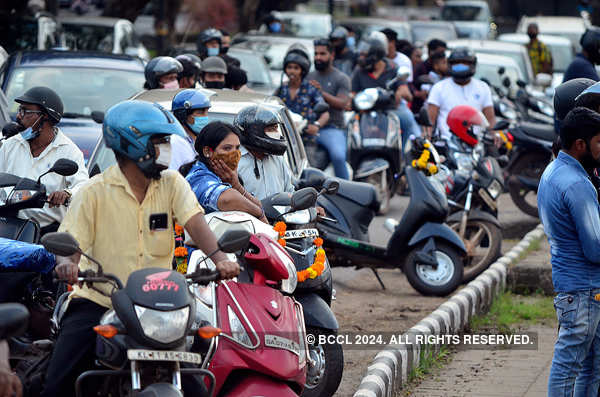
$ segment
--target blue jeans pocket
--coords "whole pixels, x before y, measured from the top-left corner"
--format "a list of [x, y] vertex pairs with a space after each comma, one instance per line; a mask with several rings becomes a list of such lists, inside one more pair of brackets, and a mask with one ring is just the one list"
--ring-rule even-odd
[[558, 321], [561, 328], [568, 328], [572, 327], [575, 322], [580, 301], [580, 296], [575, 294], [563, 293], [559, 293], [554, 299], [554, 305], [556, 312]]

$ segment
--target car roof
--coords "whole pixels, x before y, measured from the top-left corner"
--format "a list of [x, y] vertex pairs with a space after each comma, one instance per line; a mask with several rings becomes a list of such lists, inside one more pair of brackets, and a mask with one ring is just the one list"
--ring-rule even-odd
[[[292, 44], [296, 42], [299, 42], [303, 44], [309, 43], [312, 45], [314, 39], [307, 38], [303, 37], [294, 36], [278, 35], [254, 34], [243, 34], [236, 38], [236, 42], [233, 44], [239, 44], [244, 43], [248, 41], [264, 41], [278, 43], [288, 43]], [[244, 38], [244, 41], [239, 41], [239, 38]]]
[[322, 13], [318, 13], [291, 11], [279, 11], [280, 15], [284, 17], [293, 17], [297, 16], [306, 17], [317, 17], [330, 18], [330, 14]]
[[[571, 46], [571, 41], [567, 38], [555, 35], [549, 35], [539, 34], [537, 37], [540, 41], [546, 44], [560, 45]], [[498, 36], [497, 40], [501, 41], [512, 42], [521, 44], [525, 44], [530, 41], [529, 37], [524, 33], [506, 33]]]
[[49, 50], [47, 51], [29, 51], [17, 52], [11, 55], [15, 67], [35, 67], [39, 66], [50, 67], [85, 67], [105, 69], [112, 69], [134, 71], [144, 71], [144, 66], [142, 60], [136, 57], [126, 55], [87, 51], [69, 51]]
[[471, 6], [488, 7], [487, 2], [482, 0], [448, 0], [443, 4], [446, 6]]
[[525, 32], [529, 23], [537, 23], [540, 31], [565, 32], [569, 31], [574, 32], [583, 32], [585, 29], [585, 21], [580, 17], [556, 16], [523, 16], [519, 22], [517, 30], [519, 32]]
[[412, 20], [408, 23], [412, 26], [448, 26], [453, 28], [454, 30], [454, 25], [452, 21], [430, 20]]
[[448, 41], [447, 46], [453, 48], [463, 46], [469, 47], [475, 51], [481, 48], [495, 48], [500, 49], [504, 51], [511, 52], [521, 52], [526, 48], [521, 44], [491, 40], [460, 39]]
[[512, 67], [510, 68], [515, 68], [520, 70], [518, 65], [516, 61], [508, 56], [485, 53], [477, 53], [477, 63], [494, 64]]
[[369, 25], [373, 24], [382, 25], [391, 25], [389, 26], [398, 25], [403, 25], [409, 28], [409, 24], [407, 21], [387, 19], [383, 18], [365, 17], [360, 17], [356, 18], [347, 18], [336, 20], [336, 23], [341, 25], [346, 24], [353, 25], [351, 24], [364, 25]]
[[64, 16], [62, 17], [58, 17], [57, 21], [63, 24], [91, 25], [92, 26], [103, 26], [110, 27], [115, 25], [119, 21], [128, 21], [120, 18], [104, 17], [100, 17]]

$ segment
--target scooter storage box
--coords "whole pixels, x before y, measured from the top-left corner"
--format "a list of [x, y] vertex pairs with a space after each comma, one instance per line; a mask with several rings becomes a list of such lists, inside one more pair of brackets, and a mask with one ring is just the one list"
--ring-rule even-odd
[[45, 250], [43, 246], [14, 240], [0, 237], [0, 270], [5, 271], [34, 272], [48, 273], [55, 267], [56, 263], [54, 255]]

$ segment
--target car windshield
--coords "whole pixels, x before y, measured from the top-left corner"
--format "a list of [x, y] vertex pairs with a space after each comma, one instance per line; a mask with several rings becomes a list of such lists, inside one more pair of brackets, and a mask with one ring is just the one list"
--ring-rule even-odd
[[513, 67], [504, 67], [505, 71], [503, 75], [499, 75], [498, 71], [501, 67], [497, 64], [489, 64], [478, 62], [476, 69], [475, 77], [489, 81], [491, 85], [499, 88], [503, 88], [502, 80], [507, 76], [511, 82], [511, 94], [516, 93], [516, 82], [519, 80], [524, 80], [522, 73], [517, 69]]
[[548, 46], [552, 54], [553, 66], [555, 72], [564, 72], [573, 59], [574, 55], [573, 50], [571, 46], [559, 45], [555, 45], [549, 44]]
[[62, 23], [62, 29], [64, 44], [70, 49], [75, 50], [98, 51], [112, 53], [114, 44], [114, 28], [111, 26], [96, 26], [77, 24], [72, 24]]
[[364, 28], [362, 35], [366, 35], [365, 36], [374, 31], [380, 31], [386, 28], [389, 28], [396, 32], [399, 40], [411, 40], [410, 31], [407, 26], [395, 26], [373, 25], [369, 25]]
[[230, 55], [240, 61], [242, 70], [243, 69], [247, 72], [248, 84], [251, 88], [254, 86], [264, 86], [271, 85], [271, 78], [268, 69], [263, 61], [259, 57], [259, 55], [242, 51], [230, 51]]
[[22, 67], [16, 68], [11, 72], [5, 92], [11, 106], [10, 113], [15, 116], [18, 104], [14, 102], [15, 98], [30, 88], [42, 85], [50, 88], [57, 92], [64, 104], [64, 113], [70, 113], [74, 115], [90, 116], [93, 111], [105, 111], [111, 106], [120, 101], [128, 98], [142, 89], [145, 80], [143, 71], [129, 71], [82, 67]]
[[[264, 54], [269, 60], [269, 69], [274, 70], [283, 70], [283, 61], [286, 53], [291, 44], [290, 42], [285, 42], [252, 41], [252, 37], [248, 37], [250, 41], [244, 44], [244, 47], [250, 48], [257, 53]], [[312, 66], [313, 47], [311, 46], [306, 48], [309, 52], [309, 56], [311, 59], [311, 64]]]
[[413, 42], [417, 42], [426, 43], [432, 39], [436, 38], [437, 39], [451, 40], [456, 38], [456, 32], [450, 27], [435, 25], [436, 26], [430, 25], [431, 26], [423, 25], [412, 25]]
[[526, 64], [521, 52], [516, 52], [504, 51], [504, 52], [497, 48], [482, 48], [475, 51], [488, 54], [499, 55], [505, 56], [511, 58], [516, 62], [522, 73], [523, 79], [526, 83], [529, 83], [529, 77], [528, 77]]
[[283, 17], [283, 22], [286, 34], [290, 34], [295, 36], [312, 38], [315, 37], [327, 37], [331, 31], [331, 22], [328, 15], [319, 16], [311, 15], [298, 15], [291, 17]]
[[38, 50], [38, 44], [42, 44], [42, 48], [51, 48], [56, 46], [59, 42], [57, 34], [48, 32], [50, 34], [44, 38], [45, 43], [38, 43], [39, 35], [39, 30], [38, 21], [33, 19], [22, 19], [12, 18], [2, 15], [0, 18], [0, 45], [10, 54], [17, 51], [26, 50]]
[[445, 5], [441, 12], [441, 19], [448, 21], [486, 21], [486, 16], [484, 12], [482, 7], [474, 6], [470, 6], [458, 5], [454, 6], [450, 5]]

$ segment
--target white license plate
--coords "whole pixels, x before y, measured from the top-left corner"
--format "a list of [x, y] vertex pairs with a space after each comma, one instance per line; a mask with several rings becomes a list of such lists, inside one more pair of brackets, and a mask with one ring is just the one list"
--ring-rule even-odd
[[286, 231], [283, 237], [285, 239], [293, 239], [309, 237], [315, 238], [319, 236], [318, 230], [316, 229], [299, 229], [297, 230], [292, 230]]
[[152, 350], [130, 349], [127, 352], [127, 356], [129, 360], [138, 361], [173, 361], [186, 362], [196, 364], [202, 364], [202, 358], [200, 354], [182, 351], [158, 351]]
[[270, 347], [282, 349], [287, 350], [299, 356], [299, 344], [296, 342], [289, 339], [285, 338], [275, 335], [265, 334], [265, 345]]

